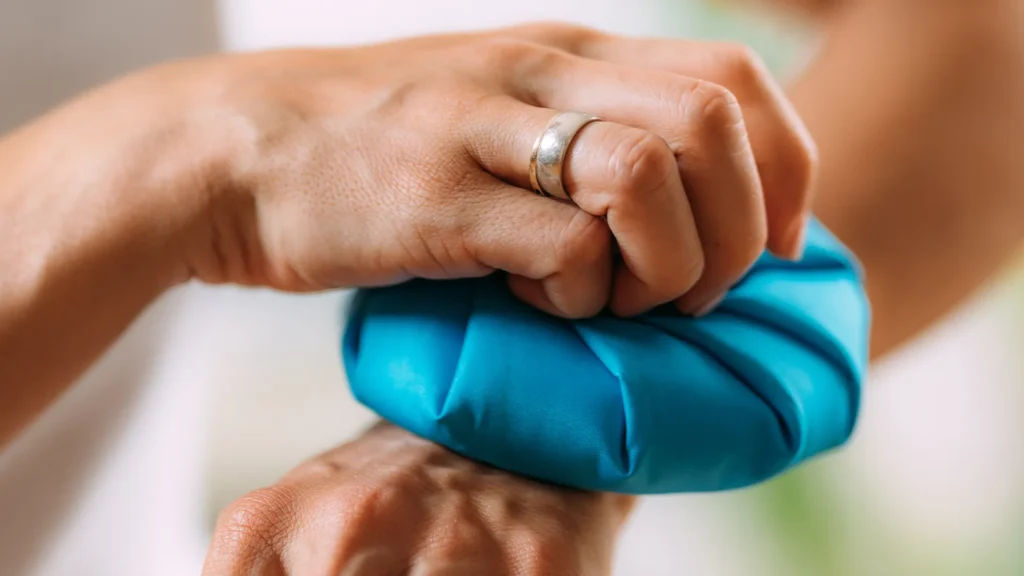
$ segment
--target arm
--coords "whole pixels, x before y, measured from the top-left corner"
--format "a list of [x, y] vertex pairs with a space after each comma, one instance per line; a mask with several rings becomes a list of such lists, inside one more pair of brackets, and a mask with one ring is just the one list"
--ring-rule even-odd
[[820, 57], [791, 88], [791, 97], [818, 143], [821, 163], [816, 212], [860, 257], [866, 268], [869, 293], [874, 306], [873, 353], [877, 356], [888, 352], [942, 316], [1009, 262], [1024, 239], [1024, 8], [1013, 0], [939, 1], [891, 0], [851, 0], [844, 2], [809, 2], [824, 24], [827, 35]]
[[[799, 255], [815, 161], [804, 129], [787, 108], [770, 77], [747, 60], [711, 44], [640, 41], [563, 25], [519, 27], [477, 34], [427, 37], [347, 50], [296, 50], [206, 58], [153, 68], [93, 91], [0, 140], [0, 447], [79, 376], [144, 307], [169, 287], [191, 279], [301, 291], [393, 284], [413, 277], [459, 278], [506, 270], [511, 291], [537, 308], [566, 317], [589, 316], [607, 307], [627, 316], [670, 301], [687, 314], [705, 312], [766, 248], [785, 258]], [[563, 177], [574, 203], [554, 201], [531, 193], [529, 159], [534, 142], [557, 111], [582, 109], [604, 118], [580, 131], [566, 160]], [[647, 67], [652, 51], [688, 57], [671, 72]], [[730, 74], [722, 85], [706, 81], [698, 64], [713, 61]]]
[[216, 161], [212, 148], [179, 124], [173, 110], [180, 92], [158, 91], [165, 78], [153, 75], [129, 79], [92, 93], [0, 139], [0, 383], [0, 447], [90, 364], [121, 332], [141, 310], [166, 289], [188, 277], [188, 272], [176, 264], [183, 262], [181, 238], [200, 215], [203, 191], [189, 186], [189, 174], [199, 181]]

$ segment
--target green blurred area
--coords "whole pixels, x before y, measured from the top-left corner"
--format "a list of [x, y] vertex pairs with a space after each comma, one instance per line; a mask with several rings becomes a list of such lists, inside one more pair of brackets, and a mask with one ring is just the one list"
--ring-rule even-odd
[[784, 17], [775, 11], [770, 11], [755, 2], [748, 2], [741, 10], [737, 8], [737, 2], [730, 4], [714, 0], [662, 0], [667, 17], [663, 21], [666, 28], [659, 33], [671, 36], [710, 40], [737, 41], [754, 48], [772, 70], [780, 76], [787, 76], [791, 69], [799, 65], [814, 37], [814, 30], [802, 23]]
[[[760, 541], [756, 548], [737, 543], [738, 550], [767, 548], [774, 552], [756, 576], [1017, 576], [1024, 575], [1024, 486], [1016, 501], [1005, 503], [1016, 512], [1016, 527], [982, 545], [969, 548], [938, 546], [878, 514], [877, 508], [863, 505], [864, 494], [844, 489], [844, 480], [851, 464], [835, 453], [812, 462], [766, 484], [722, 498], [722, 509], [747, 529], [751, 538]], [[678, 37], [738, 41], [753, 47], [779, 77], [786, 78], [803, 62], [814, 39], [814, 30], [747, 6], [742, 12], [715, 0], [698, 1], [664, 0], [666, 16], [662, 34]], [[1015, 279], [1018, 306], [1011, 312], [1024, 321], [1024, 273]], [[1017, 369], [1024, 375], [1024, 358]], [[1024, 404], [1019, 412], [1024, 419]]]

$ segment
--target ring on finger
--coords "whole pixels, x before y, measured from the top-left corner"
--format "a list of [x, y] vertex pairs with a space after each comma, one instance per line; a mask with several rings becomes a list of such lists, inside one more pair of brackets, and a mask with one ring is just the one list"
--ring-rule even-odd
[[580, 112], [568, 111], [555, 115], [535, 142], [530, 159], [530, 175], [532, 188], [538, 195], [565, 200], [572, 200], [563, 185], [563, 165], [569, 148], [576, 135], [583, 127], [592, 122], [599, 121], [598, 117]]

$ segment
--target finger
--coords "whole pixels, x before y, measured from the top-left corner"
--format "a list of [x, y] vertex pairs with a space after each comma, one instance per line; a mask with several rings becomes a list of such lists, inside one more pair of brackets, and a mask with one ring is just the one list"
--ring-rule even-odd
[[[618, 244], [623, 264], [615, 269], [610, 306], [613, 312], [622, 315], [632, 315], [677, 298], [691, 288], [700, 276], [704, 263], [703, 255], [690, 208], [672, 152], [662, 139], [646, 131], [610, 122], [595, 122], [582, 128], [571, 143], [563, 169], [563, 181], [575, 204], [589, 215], [603, 218]], [[529, 188], [529, 158], [535, 141], [555, 114], [554, 110], [533, 107], [511, 99], [496, 98], [478, 108], [467, 129], [466, 147], [487, 171], [522, 188]], [[554, 200], [536, 197], [547, 204], [560, 204]]]
[[572, 318], [592, 316], [606, 306], [611, 288], [612, 262], [612, 243], [611, 234], [605, 222], [570, 204], [550, 200], [502, 182], [488, 175], [481, 174], [484, 180], [479, 187], [481, 191], [465, 200], [464, 237], [471, 254], [484, 265], [509, 272], [508, 282], [513, 293], [526, 302], [551, 314]]
[[699, 282], [677, 303], [684, 312], [699, 314], [707, 311], [749, 268], [765, 249], [767, 230], [764, 200], [756, 163], [740, 108], [734, 96], [722, 87], [708, 82], [650, 69], [634, 68], [574, 57], [553, 63], [534, 85], [535, 95], [543, 105], [555, 108], [584, 110], [614, 121], [646, 129], [663, 137], [668, 144], [672, 166], [681, 174], [703, 248], [704, 270]]
[[799, 258], [802, 252], [806, 224], [809, 217], [818, 162], [817, 149], [809, 132], [781, 87], [755, 52], [741, 44], [701, 42], [680, 40], [630, 38], [608, 34], [585, 28], [560, 25], [530, 25], [511, 29], [514, 36], [561, 49], [586, 58], [637, 67], [662, 70], [719, 84], [731, 91], [740, 103], [763, 186], [767, 214], [768, 248], [781, 257]]
[[706, 79], [728, 88], [740, 102], [763, 185], [767, 214], [769, 249], [781, 256], [796, 259], [802, 255], [805, 230], [810, 213], [818, 160], [816, 147], [809, 132], [779, 84], [774, 80], [761, 59], [749, 48], [736, 44], [720, 43], [698, 50], [696, 46], [685, 47], [675, 42], [663, 40], [638, 40], [613, 37], [588, 47], [589, 57], [632, 65], [642, 65]]
[[285, 537], [294, 527], [297, 517], [292, 493], [286, 489], [264, 488], [250, 493], [237, 500], [224, 509], [218, 518], [202, 572], [204, 576], [213, 576], [256, 573], [263, 574], [287, 573], [281, 551], [286, 546]]

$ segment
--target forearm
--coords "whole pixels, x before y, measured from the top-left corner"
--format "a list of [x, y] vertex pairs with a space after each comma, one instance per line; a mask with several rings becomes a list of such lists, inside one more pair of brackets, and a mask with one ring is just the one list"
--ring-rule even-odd
[[792, 88], [791, 95], [820, 146], [821, 170], [816, 210], [820, 216], [862, 259], [875, 312], [874, 355], [882, 355], [941, 316], [975, 289], [1011, 258], [1024, 238], [1024, 169], [1024, 58], [1019, 40], [1023, 13], [1010, 1], [942, 2], [851, 0], [828, 14], [826, 42], [819, 59]]
[[176, 117], [159, 109], [165, 96], [156, 96], [161, 86], [149, 77], [124, 80], [133, 88], [110, 87], [94, 92], [0, 139], [0, 335], [0, 448], [7, 442], [101, 354], [143, 308], [170, 286], [188, 276], [177, 264], [181, 232], [195, 221], [201, 191], [189, 188], [189, 171], [201, 169], [195, 160], [202, 150], [183, 148], [189, 128]]

